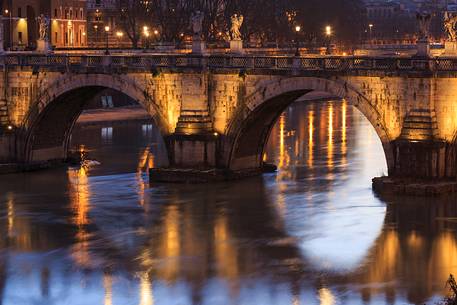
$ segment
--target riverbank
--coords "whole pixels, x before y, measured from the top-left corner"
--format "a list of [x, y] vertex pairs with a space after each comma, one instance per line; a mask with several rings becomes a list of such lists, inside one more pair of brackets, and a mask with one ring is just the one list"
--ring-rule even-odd
[[132, 121], [145, 120], [151, 119], [151, 116], [140, 106], [137, 105], [133, 106], [129, 106], [113, 108], [108, 108], [88, 110], [83, 111], [75, 124], [86, 125], [93, 125], [110, 122]]
[[373, 190], [378, 193], [383, 194], [403, 195], [412, 196], [439, 196], [457, 193], [457, 181], [453, 180], [430, 180], [408, 179], [403, 178], [381, 177], [372, 179]]
[[199, 184], [204, 183], [229, 181], [247, 178], [277, 171], [277, 166], [272, 164], [265, 163], [262, 168], [240, 171], [234, 171], [218, 169], [192, 169], [170, 168], [152, 168], [149, 172], [150, 182], [167, 183]]

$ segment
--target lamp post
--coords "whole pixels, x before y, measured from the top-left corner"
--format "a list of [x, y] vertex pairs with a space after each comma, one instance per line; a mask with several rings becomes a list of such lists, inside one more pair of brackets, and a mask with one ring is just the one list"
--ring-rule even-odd
[[330, 25], [327, 25], [325, 28], [325, 33], [327, 40], [327, 49], [326, 51], [328, 55], [331, 54], [330, 46], [331, 44], [332, 28]]
[[118, 39], [118, 43], [120, 49], [121, 46], [121, 41], [123, 37], [123, 32], [119, 31], [118, 32], [117, 30], [116, 35]]
[[299, 34], [301, 30], [301, 26], [297, 25], [296, 27], [295, 25], [296, 41], [296, 49], [295, 56], [299, 57], [300, 56], [300, 52], [299, 48], [300, 50]]
[[149, 39], [150, 35], [149, 28], [148, 26], [143, 26], [144, 45], [144, 49], [143, 52], [146, 52], [146, 49], [149, 48]]
[[11, 10], [7, 9], [4, 10], [5, 15], [7, 15], [9, 20], [9, 49], [11, 50], [13, 45], [13, 41], [12, 24], [12, 14]]
[[93, 27], [95, 32], [95, 45], [93, 46], [98, 47], [99, 40], [98, 31], [98, 25], [94, 25]]
[[372, 31], [373, 25], [371, 22], [369, 25], [369, 35], [370, 45], [372, 42]]
[[109, 55], [110, 54], [109, 51], [109, 42], [108, 38], [109, 39], [108, 35], [110, 30], [110, 27], [109, 26], [105, 26], [104, 30], [105, 28], [106, 42], [106, 46], [105, 55]]

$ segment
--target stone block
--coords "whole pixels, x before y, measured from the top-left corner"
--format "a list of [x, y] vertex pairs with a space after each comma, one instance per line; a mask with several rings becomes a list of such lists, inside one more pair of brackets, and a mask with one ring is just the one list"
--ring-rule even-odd
[[236, 54], [243, 54], [244, 52], [243, 45], [243, 41], [241, 40], [231, 40], [230, 43], [230, 52]]

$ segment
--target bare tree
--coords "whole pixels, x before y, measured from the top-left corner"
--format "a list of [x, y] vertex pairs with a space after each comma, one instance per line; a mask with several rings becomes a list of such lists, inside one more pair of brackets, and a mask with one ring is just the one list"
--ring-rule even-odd
[[151, 22], [157, 25], [160, 31], [160, 34], [163, 40], [168, 41], [176, 41], [181, 39], [182, 34], [186, 32], [189, 28], [190, 18], [192, 11], [192, 1], [178, 0], [151, 0], [153, 9]]
[[137, 48], [141, 39], [142, 27], [149, 18], [150, 20], [151, 8], [151, 2], [147, 0], [118, 0], [118, 8], [120, 11], [120, 23], [124, 31], [130, 40], [132, 44], [133, 48]]

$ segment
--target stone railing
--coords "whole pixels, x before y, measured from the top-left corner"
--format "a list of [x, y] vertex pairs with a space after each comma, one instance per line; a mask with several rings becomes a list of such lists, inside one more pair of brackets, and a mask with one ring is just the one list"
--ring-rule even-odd
[[172, 68], [237, 69], [241, 70], [246, 69], [313, 71], [335, 71], [346, 72], [363, 70], [402, 71], [443, 72], [450, 71], [457, 72], [457, 58], [445, 58], [441, 57], [426, 59], [411, 57], [369, 57], [347, 56], [309, 56], [304, 57], [282, 56], [216, 55], [205, 56], [185, 55], [114, 55], [110, 56], [98, 55], [56, 54], [49, 55], [31, 54], [6, 54], [0, 56], [0, 66], [12, 67], [16, 66], [27, 67], [86, 68], [123, 67], [130, 69], [150, 70], [156, 68]]

